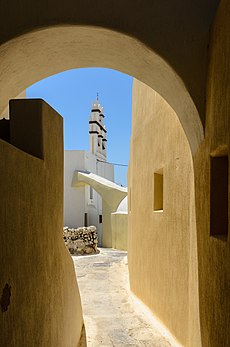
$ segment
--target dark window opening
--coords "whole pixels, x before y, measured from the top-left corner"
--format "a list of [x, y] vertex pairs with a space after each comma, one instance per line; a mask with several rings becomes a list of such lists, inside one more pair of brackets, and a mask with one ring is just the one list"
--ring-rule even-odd
[[226, 236], [228, 235], [228, 157], [226, 154], [225, 156], [211, 157], [210, 170], [210, 235], [213, 236], [223, 235]]
[[159, 170], [159, 171], [154, 173], [154, 211], [162, 211], [163, 209], [163, 170]]
[[102, 215], [100, 213], [99, 218], [99, 223], [102, 223]]
[[88, 215], [86, 212], [84, 215], [84, 226], [87, 227], [88, 225]]
[[90, 185], [90, 198], [92, 201], [93, 197], [93, 189]]
[[5, 119], [1, 119], [0, 122], [0, 139], [3, 139], [5, 141], [10, 142], [10, 121]]

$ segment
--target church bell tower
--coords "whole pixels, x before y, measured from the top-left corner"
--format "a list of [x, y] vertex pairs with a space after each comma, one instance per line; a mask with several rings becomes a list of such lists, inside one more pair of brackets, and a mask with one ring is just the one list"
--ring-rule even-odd
[[89, 122], [89, 131], [90, 147], [90, 151], [93, 155], [94, 154], [103, 160], [106, 161], [106, 141], [107, 143], [106, 134], [106, 128], [104, 124], [104, 120], [103, 107], [99, 104], [98, 93], [97, 95], [96, 102], [92, 101], [92, 107]]

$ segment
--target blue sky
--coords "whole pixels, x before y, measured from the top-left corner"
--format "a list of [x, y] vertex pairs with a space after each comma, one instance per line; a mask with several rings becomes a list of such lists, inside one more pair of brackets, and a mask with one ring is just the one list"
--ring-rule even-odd
[[[26, 93], [28, 98], [42, 98], [47, 102], [59, 113], [64, 117], [64, 145], [65, 149], [78, 149], [89, 150], [88, 124], [92, 101], [96, 99], [97, 91], [99, 94], [99, 101], [104, 108], [105, 120], [105, 124], [107, 128], [107, 161], [124, 164], [128, 164], [129, 158], [129, 150], [131, 131], [132, 97], [132, 88], [133, 78], [129, 76], [114, 70], [101, 68], [87, 68], [70, 70], [51, 76], [34, 84], [27, 89]], [[115, 166], [115, 181], [119, 184], [127, 185], [126, 175], [128, 168]]]

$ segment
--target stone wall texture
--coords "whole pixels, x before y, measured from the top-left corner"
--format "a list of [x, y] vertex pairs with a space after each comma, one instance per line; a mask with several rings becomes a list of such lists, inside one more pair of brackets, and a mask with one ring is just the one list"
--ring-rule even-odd
[[97, 247], [98, 243], [98, 237], [97, 233], [96, 228], [95, 226], [91, 226], [87, 227], [80, 227], [76, 229], [72, 228], [65, 227], [63, 231], [63, 238], [66, 246], [69, 251], [72, 255], [73, 255], [96, 254], [98, 251]]

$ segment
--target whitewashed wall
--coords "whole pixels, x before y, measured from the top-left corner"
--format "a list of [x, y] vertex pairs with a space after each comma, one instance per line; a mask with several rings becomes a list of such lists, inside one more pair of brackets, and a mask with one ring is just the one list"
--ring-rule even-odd
[[79, 227], [84, 225], [84, 214], [88, 213], [88, 225], [95, 225], [97, 229], [99, 238], [99, 245], [101, 244], [102, 230], [102, 225], [99, 221], [99, 215], [102, 215], [102, 200], [100, 195], [93, 191], [93, 199], [90, 199], [90, 187], [86, 186], [75, 188], [71, 187], [74, 170], [86, 170], [96, 174], [112, 181], [114, 181], [114, 169], [113, 165], [105, 164], [97, 161], [97, 157], [93, 154], [85, 151], [75, 150], [66, 150], [64, 153], [64, 225], [71, 227]]

